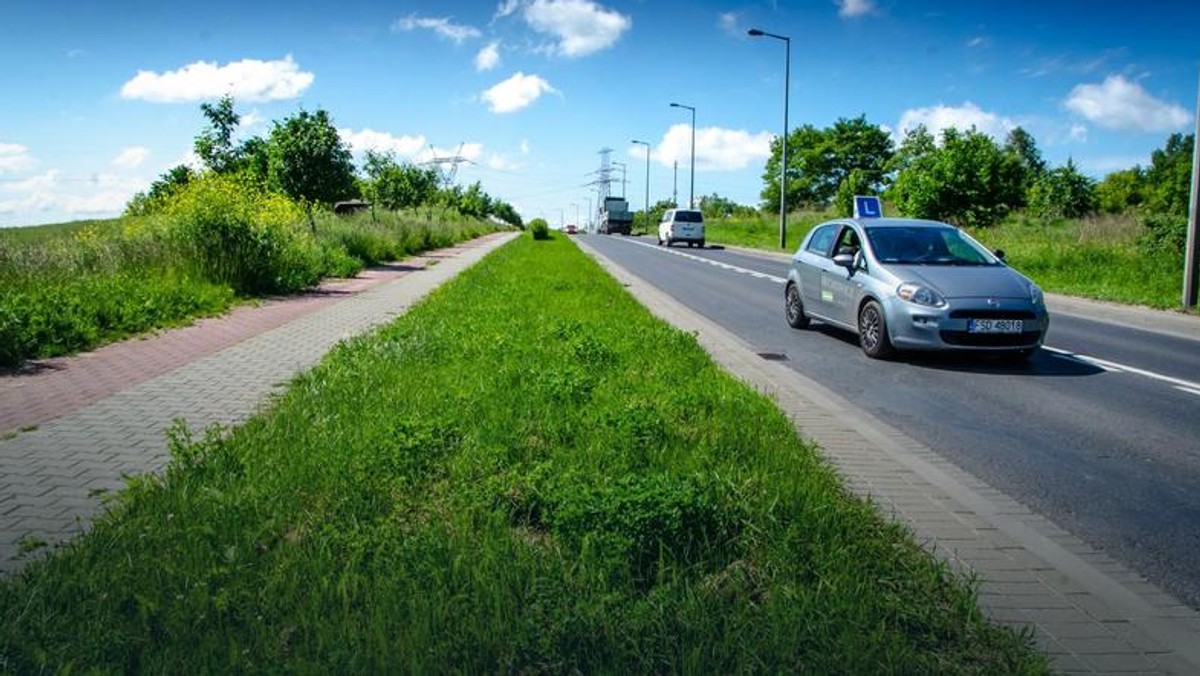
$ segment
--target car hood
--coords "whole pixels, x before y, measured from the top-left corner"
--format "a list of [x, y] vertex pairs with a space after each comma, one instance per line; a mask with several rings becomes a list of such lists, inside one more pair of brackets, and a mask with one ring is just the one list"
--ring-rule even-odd
[[892, 272], [903, 281], [910, 281], [923, 283], [934, 288], [947, 298], [992, 297], [1030, 299], [1029, 286], [1030, 282], [1019, 273], [1006, 266], [951, 266], [929, 265], [908, 265], [906, 266], [893, 266]]

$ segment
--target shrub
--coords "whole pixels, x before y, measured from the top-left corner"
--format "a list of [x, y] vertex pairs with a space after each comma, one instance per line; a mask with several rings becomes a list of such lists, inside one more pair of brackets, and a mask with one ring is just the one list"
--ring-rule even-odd
[[1186, 245], [1187, 227], [1187, 217], [1160, 213], [1146, 213], [1140, 218], [1144, 231], [1140, 239], [1143, 245], [1153, 250], [1177, 253], [1184, 251]]
[[534, 240], [545, 240], [550, 239], [548, 223], [544, 219], [536, 218], [529, 223], [530, 230]]
[[199, 273], [209, 281], [230, 285], [238, 294], [249, 295], [295, 291], [318, 283], [321, 271], [321, 256], [311, 235], [303, 226], [304, 212], [285, 197], [264, 193], [251, 184], [235, 177], [210, 174], [190, 183], [174, 197], [167, 211], [174, 221], [173, 234], [176, 242], [192, 259]]

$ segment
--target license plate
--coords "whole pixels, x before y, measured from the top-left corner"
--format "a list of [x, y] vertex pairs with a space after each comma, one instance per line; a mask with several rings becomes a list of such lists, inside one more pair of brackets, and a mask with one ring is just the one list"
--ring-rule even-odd
[[968, 321], [968, 333], [1002, 334], [1021, 333], [1023, 330], [1023, 320], [1015, 319], [976, 319]]

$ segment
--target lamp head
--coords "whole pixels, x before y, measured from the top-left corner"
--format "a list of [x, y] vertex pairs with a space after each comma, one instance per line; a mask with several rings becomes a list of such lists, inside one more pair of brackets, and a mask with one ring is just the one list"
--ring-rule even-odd
[[748, 35], [754, 37], [759, 37], [764, 35], [763, 31], [753, 28], [748, 31]]

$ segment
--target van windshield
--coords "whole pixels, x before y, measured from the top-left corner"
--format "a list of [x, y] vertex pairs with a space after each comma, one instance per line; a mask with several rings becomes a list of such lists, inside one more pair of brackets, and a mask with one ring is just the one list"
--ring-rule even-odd
[[690, 211], [680, 210], [676, 212], [675, 220], [679, 222], [685, 222], [698, 223], [703, 222], [703, 218], [701, 212], [697, 211]]

